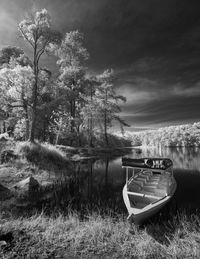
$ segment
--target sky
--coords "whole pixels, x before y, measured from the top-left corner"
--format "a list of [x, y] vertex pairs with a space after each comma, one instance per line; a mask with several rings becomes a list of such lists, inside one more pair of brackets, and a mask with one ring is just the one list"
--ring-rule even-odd
[[[136, 130], [160, 127], [179, 124], [192, 123], [199, 120], [200, 92], [200, 0], [194, 0], [108, 0], [10, 0], [0, 0], [0, 48], [10, 45], [20, 46], [31, 56], [30, 50], [19, 37], [17, 30], [17, 24], [24, 18], [25, 14], [34, 5], [38, 9], [47, 8], [52, 18], [52, 25], [63, 33], [78, 29], [85, 35], [84, 43], [90, 54], [90, 58], [87, 65], [89, 72], [99, 73], [108, 68], [114, 68], [116, 79], [115, 86], [118, 93], [123, 95], [127, 98], [127, 102], [121, 105], [122, 110], [121, 115], [131, 126], [129, 130]], [[52, 60], [46, 58], [47, 66], [52, 66]]]

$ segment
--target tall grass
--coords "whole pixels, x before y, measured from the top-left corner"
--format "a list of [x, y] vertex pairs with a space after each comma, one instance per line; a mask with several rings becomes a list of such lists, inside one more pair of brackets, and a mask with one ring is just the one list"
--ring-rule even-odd
[[[76, 214], [72, 213], [65, 217], [61, 215], [57, 217], [48, 217], [42, 214], [28, 218], [24, 218], [14, 219], [1, 225], [0, 232], [6, 232], [11, 231], [14, 235], [14, 240], [9, 246], [5, 246], [3, 253], [6, 258], [12, 258], [15, 256], [21, 256], [21, 258], [57, 258], [86, 258], [185, 258], [189, 257], [194, 258], [200, 256], [200, 249], [199, 245], [200, 239], [200, 224], [199, 215], [187, 217], [183, 215], [173, 219], [172, 223], [175, 227], [173, 234], [169, 229], [169, 222], [165, 222], [161, 225], [157, 224], [153, 225], [149, 225], [142, 229], [137, 228], [134, 224], [130, 225], [122, 214], [114, 218], [107, 216], [101, 216], [97, 214], [89, 215], [87, 219], [81, 220]], [[167, 242], [159, 242], [155, 239], [150, 230], [152, 228], [158, 229], [161, 228], [166, 230], [161, 233], [166, 237]]]
[[54, 146], [49, 144], [43, 144], [27, 142], [22, 142], [17, 144], [16, 149], [16, 153], [24, 157], [30, 162], [38, 166], [39, 166], [39, 168], [51, 171], [65, 171], [70, 168], [70, 163], [63, 152], [59, 150]]

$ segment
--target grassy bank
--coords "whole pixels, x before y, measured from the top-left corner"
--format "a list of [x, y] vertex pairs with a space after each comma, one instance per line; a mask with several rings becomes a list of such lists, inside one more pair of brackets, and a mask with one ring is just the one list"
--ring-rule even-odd
[[28, 218], [8, 219], [10, 220], [1, 219], [0, 233], [9, 233], [10, 239], [4, 247], [3, 245], [0, 255], [4, 258], [174, 258], [199, 257], [200, 253], [200, 224], [199, 215], [187, 217], [183, 215], [175, 218], [170, 222], [164, 222], [160, 225], [158, 224], [152, 225], [150, 224], [141, 229], [129, 224], [124, 216], [111, 217], [109, 216], [91, 215], [81, 221], [76, 214], [71, 214], [67, 217], [60, 216], [56, 217], [48, 217], [42, 214]]
[[[64, 154], [51, 146], [27, 143], [22, 143], [14, 150], [20, 157], [15, 161], [11, 161], [0, 166], [0, 174], [1, 184], [11, 189], [13, 195], [11, 199], [0, 202], [0, 258], [71, 258], [173, 258], [200, 257], [200, 216], [198, 213], [188, 216], [184, 212], [180, 215], [175, 212], [172, 214], [177, 216], [170, 216], [168, 210], [164, 213], [167, 217], [158, 217], [158, 219], [148, 223], [141, 228], [127, 222], [126, 215], [100, 210], [101, 205], [97, 204], [96, 212], [94, 212], [94, 205], [89, 212], [81, 207], [81, 212], [76, 213], [71, 211], [70, 202], [61, 199], [65, 196], [70, 199], [75, 196], [66, 195], [67, 191], [73, 193], [72, 186], [76, 192], [76, 182], [66, 182], [66, 185], [55, 184], [52, 188], [41, 189], [39, 193], [49, 197], [49, 201], [54, 201], [49, 206], [49, 210], [41, 213], [41, 207], [35, 206], [35, 210], [29, 211], [34, 208], [30, 200], [29, 206], [21, 208], [22, 213], [18, 213], [16, 190], [10, 188], [15, 183], [25, 178], [31, 174], [40, 184], [44, 181], [40, 179], [43, 175], [46, 182], [50, 181], [50, 188], [52, 185], [47, 172], [53, 171], [57, 175], [59, 171], [64, 172], [71, 172], [68, 160]], [[55, 205], [62, 203], [59, 210], [59, 215]], [[82, 186], [81, 180], [77, 184]], [[47, 203], [43, 203], [46, 210]], [[52, 177], [52, 181], [56, 180]], [[12, 209], [16, 206], [15, 210]]]

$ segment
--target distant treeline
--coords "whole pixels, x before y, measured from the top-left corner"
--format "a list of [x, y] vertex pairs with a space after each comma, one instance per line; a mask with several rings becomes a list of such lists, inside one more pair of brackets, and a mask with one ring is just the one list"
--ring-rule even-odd
[[156, 146], [160, 145], [165, 146], [200, 146], [200, 122], [195, 122], [197, 123], [183, 125], [164, 127], [165, 128], [160, 128], [157, 130], [151, 130], [129, 134], [129, 136], [132, 140], [132, 145]]

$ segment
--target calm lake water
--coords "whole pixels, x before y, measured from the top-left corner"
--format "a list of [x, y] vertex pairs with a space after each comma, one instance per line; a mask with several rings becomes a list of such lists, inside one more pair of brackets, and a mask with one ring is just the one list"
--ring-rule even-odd
[[[79, 181], [78, 187], [75, 192], [77, 197], [72, 204], [78, 209], [87, 205], [91, 209], [96, 208], [112, 210], [114, 212], [127, 212], [123, 201], [122, 190], [125, 183], [125, 173], [121, 167], [121, 157], [113, 158], [107, 156], [96, 161], [90, 160], [76, 164]], [[160, 149], [146, 149], [141, 151], [143, 152], [139, 154], [133, 149], [129, 149], [130, 153], [126, 156], [131, 158], [148, 157], [166, 157], [171, 158], [174, 164], [174, 173], [177, 183], [177, 189], [173, 198], [168, 206], [172, 207], [177, 211], [181, 211], [183, 210], [189, 213], [194, 212], [200, 209], [200, 149], [196, 148], [164, 148]]]
[[[122, 190], [125, 183], [125, 173], [121, 167], [121, 156], [113, 158], [108, 155], [96, 160], [85, 160], [74, 164], [75, 178], [70, 188], [62, 184], [60, 190], [56, 191], [52, 201], [51, 208], [54, 208], [59, 202], [59, 208], [64, 209], [68, 206], [79, 211], [84, 211], [86, 207], [89, 210], [106, 211], [106, 210], [118, 213], [127, 213], [127, 211], [123, 201]], [[198, 210], [200, 211], [200, 148], [175, 148], [145, 149], [140, 153], [131, 147], [126, 157], [136, 158], [145, 157], [164, 157], [172, 159], [174, 166], [174, 175], [177, 182], [177, 189], [175, 194], [168, 206], [166, 210], [173, 208], [174, 213], [184, 210], [189, 214]], [[62, 181], [63, 176], [57, 176]]]

